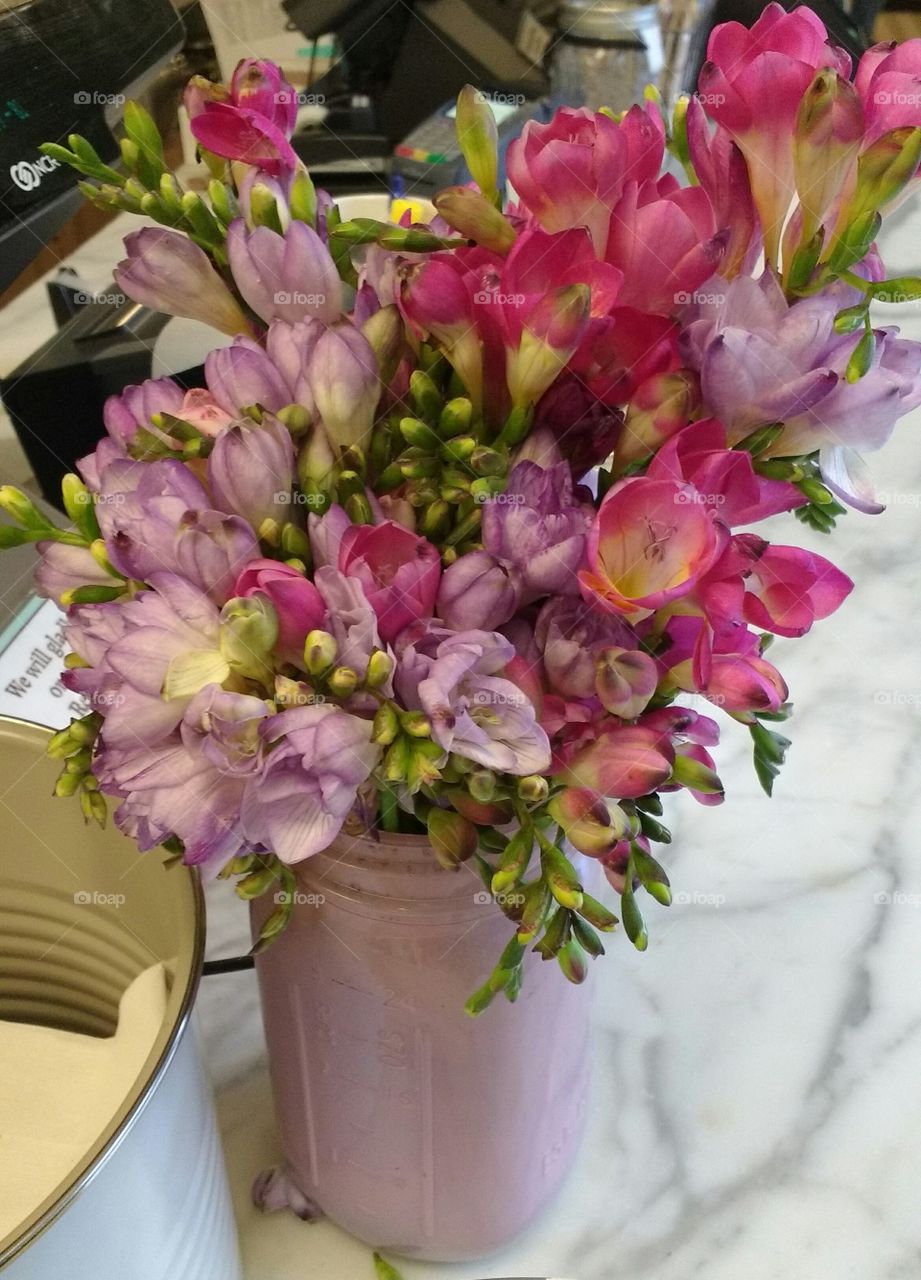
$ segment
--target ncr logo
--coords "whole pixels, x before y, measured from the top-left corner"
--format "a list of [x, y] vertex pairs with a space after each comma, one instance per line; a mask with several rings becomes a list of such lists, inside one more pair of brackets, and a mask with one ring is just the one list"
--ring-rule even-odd
[[56, 158], [41, 155], [35, 161], [23, 160], [13, 164], [9, 169], [10, 176], [15, 185], [22, 190], [27, 192], [35, 190], [41, 183], [45, 175], [50, 173], [59, 167], [60, 163]]

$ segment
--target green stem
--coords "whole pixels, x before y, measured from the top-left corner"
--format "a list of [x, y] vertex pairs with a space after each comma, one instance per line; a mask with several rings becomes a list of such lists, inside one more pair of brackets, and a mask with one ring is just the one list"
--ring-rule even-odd
[[379, 810], [380, 824], [383, 830], [390, 832], [399, 832], [399, 809], [396, 796], [391, 787], [383, 785], [379, 790]]

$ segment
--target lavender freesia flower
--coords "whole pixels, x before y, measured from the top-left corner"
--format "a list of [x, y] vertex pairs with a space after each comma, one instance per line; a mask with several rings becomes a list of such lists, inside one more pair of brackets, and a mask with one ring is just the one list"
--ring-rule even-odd
[[542, 654], [545, 674], [552, 689], [563, 697], [580, 698], [592, 697], [595, 693], [596, 655], [600, 650], [610, 647], [633, 647], [636, 641], [629, 627], [617, 618], [593, 609], [582, 599], [554, 597], [543, 603], [535, 625], [535, 640]]
[[201, 248], [180, 233], [157, 227], [149, 227], [127, 235], [124, 241], [128, 256], [119, 264], [114, 273], [115, 280], [130, 298], [157, 311], [172, 315], [198, 320], [223, 332], [235, 335], [248, 329], [248, 323], [239, 305]]
[[370, 741], [371, 722], [352, 715], [338, 707], [328, 704], [295, 708], [267, 718], [260, 731], [270, 747], [264, 775], [245, 789], [241, 817], [242, 829], [249, 841], [271, 849], [285, 863], [295, 863], [327, 847], [338, 833], [345, 818], [355, 802], [358, 787], [367, 780], [380, 755], [381, 748]]
[[682, 338], [683, 355], [700, 373], [704, 402], [726, 427], [730, 445], [763, 423], [782, 421], [786, 426], [769, 451], [778, 457], [824, 448], [878, 449], [886, 442], [897, 419], [921, 402], [921, 352], [916, 344], [898, 339], [895, 327], [877, 331], [876, 353], [870, 370], [854, 384], [842, 376], [858, 338], [853, 334], [837, 335], [832, 327], [836, 312], [853, 300], [836, 289], [788, 305], [772, 272], [767, 271], [756, 281], [742, 275], [712, 291], [709, 299], [698, 306]]
[[209, 353], [205, 361], [205, 377], [209, 390], [219, 405], [232, 416], [238, 416], [247, 406], [258, 405], [272, 413], [292, 402], [289, 389], [282, 375], [266, 351], [251, 338], [239, 335], [230, 346], [218, 348]]
[[297, 221], [291, 223], [283, 236], [263, 225], [248, 230], [242, 219], [236, 219], [228, 229], [226, 243], [230, 269], [238, 289], [251, 308], [266, 322], [279, 319], [295, 322], [313, 316], [329, 324], [339, 317], [342, 305], [341, 282], [329, 251], [316, 231], [305, 223]]
[[545, 731], [538, 725], [534, 706], [524, 692], [510, 680], [497, 675], [516, 656], [513, 644], [497, 633], [471, 631], [458, 633], [439, 643], [426, 676], [418, 685], [418, 699], [432, 723], [432, 736], [439, 745], [490, 768], [524, 776], [546, 770], [550, 762], [550, 745]]
[[286, 521], [289, 515], [294, 469], [294, 449], [289, 431], [278, 419], [267, 414], [260, 425], [246, 419], [236, 422], [221, 433], [216, 441], [207, 465], [208, 484], [217, 510], [241, 517], [258, 532], [265, 520]]
[[366, 448], [382, 390], [376, 356], [367, 339], [348, 322], [330, 326], [319, 338], [310, 359], [309, 375], [316, 408], [331, 439], [343, 447], [357, 444]]
[[76, 547], [54, 542], [41, 542], [36, 546], [42, 560], [35, 572], [34, 585], [37, 594], [53, 600], [60, 604], [63, 593], [84, 585], [112, 586], [116, 580], [97, 563], [87, 547]]
[[139, 384], [125, 387], [120, 394], [108, 397], [103, 407], [103, 421], [109, 435], [124, 447], [131, 443], [139, 428], [150, 429], [152, 415], [163, 412], [179, 417], [181, 413], [184, 397], [183, 389], [170, 378], [165, 378], [149, 379]]
[[347, 576], [331, 565], [325, 565], [315, 570], [314, 581], [328, 611], [326, 627], [335, 638], [337, 645], [337, 662], [361, 673], [365, 670], [372, 651], [382, 647], [377, 618], [358, 579]]
[[508, 621], [514, 614], [522, 595], [520, 576], [516, 569], [507, 567], [486, 551], [472, 551], [460, 557], [443, 572], [437, 600], [437, 610], [440, 617], [453, 629], [461, 631], [475, 628], [491, 631]]
[[521, 575], [524, 601], [549, 593], [578, 594], [575, 575], [582, 562], [590, 515], [575, 497], [569, 464], [560, 463], [548, 469], [529, 461], [522, 461], [512, 468], [505, 493], [483, 504], [482, 533], [485, 550]]
[[203, 488], [186, 467], [172, 459], [143, 464], [124, 459], [107, 466], [102, 475], [102, 488], [96, 507], [100, 529], [112, 565], [127, 577], [149, 582], [154, 574], [166, 571], [179, 573], [220, 605], [228, 599], [240, 569], [259, 554], [256, 536], [246, 520], [214, 510]]

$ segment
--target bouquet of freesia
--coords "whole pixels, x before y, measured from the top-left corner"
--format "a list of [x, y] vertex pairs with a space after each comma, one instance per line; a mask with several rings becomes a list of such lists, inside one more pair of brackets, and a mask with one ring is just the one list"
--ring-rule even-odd
[[768, 793], [789, 742], [770, 726], [788, 715], [787, 686], [765, 653], [773, 636], [801, 636], [839, 605], [853, 585], [830, 561], [797, 546], [771, 544], [749, 526], [783, 511], [824, 532], [850, 507], [878, 511], [862, 453], [881, 447], [898, 418], [921, 401], [921, 348], [871, 321], [873, 301], [921, 297], [921, 279], [888, 279], [874, 244], [882, 217], [919, 181], [921, 41], [870, 49], [855, 71], [810, 11], [769, 6], [751, 31], [731, 23], [714, 31], [697, 93], [666, 118], [654, 94], [621, 117], [562, 108], [549, 123], [530, 122], [508, 152], [509, 201], [497, 189], [496, 131], [487, 100], [469, 87], [458, 98], [457, 133], [473, 182], [440, 192], [429, 224], [346, 220], [300, 165], [289, 143], [297, 97], [271, 64], [241, 62], [229, 88], [194, 80], [185, 99], [210, 179], [206, 195], [180, 189], [149, 116], [129, 105], [121, 170], [106, 167], [82, 137], [45, 150], [79, 170], [93, 202], [145, 214], [156, 223], [130, 236], [115, 278], [131, 298], [170, 314], [201, 319], [234, 338], [207, 357], [204, 388], [186, 392], [167, 378], [128, 388], [105, 406], [106, 437], [63, 486], [70, 528], [53, 529], [17, 490], [2, 490], [3, 544], [39, 543], [38, 590], [68, 609], [66, 687], [85, 696], [90, 711], [50, 741], [64, 765], [57, 793], [78, 796], [86, 817], [104, 820], [108, 796], [122, 831], [235, 881], [242, 898], [281, 888], [257, 947], [285, 926], [298, 862], [327, 847], [340, 831], [424, 832], [443, 867], [474, 869], [510, 920], [510, 943], [469, 1010], [518, 992], [529, 947], [579, 983], [616, 918], [581, 887], [572, 848], [602, 863], [629, 939], [646, 947], [641, 894], [669, 903], [668, 877], [651, 846], [668, 844], [661, 795], [684, 787], [705, 805], [724, 798], [712, 755], [720, 731], [705, 702], [751, 735], [757, 772]]

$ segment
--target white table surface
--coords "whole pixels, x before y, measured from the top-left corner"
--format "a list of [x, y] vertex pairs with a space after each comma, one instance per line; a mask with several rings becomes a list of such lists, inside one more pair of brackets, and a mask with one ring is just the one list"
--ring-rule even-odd
[[[890, 505], [880, 518], [850, 513], [832, 540], [806, 534], [791, 517], [775, 519], [771, 535], [829, 554], [858, 584], [843, 608], [802, 643], [778, 639], [774, 651], [799, 710], [790, 727], [793, 749], [770, 802], [756, 788], [745, 734], [727, 723], [719, 766], [730, 797], [719, 810], [671, 801], [668, 818], [676, 836], [667, 859], [677, 900], [669, 911], [649, 907], [650, 949], [640, 957], [621, 936], [597, 965], [595, 1075], [588, 1136], [571, 1178], [545, 1218], [504, 1255], [476, 1265], [400, 1264], [406, 1280], [468, 1280], [474, 1277], [557, 1276], [594, 1280], [912, 1280], [921, 1273], [921, 1146], [921, 867], [919, 761], [921, 750], [921, 411], [900, 423], [891, 445], [871, 463]], [[197, 1005], [205, 1055], [215, 1085], [248, 1280], [373, 1280], [369, 1250], [328, 1223], [307, 1226], [288, 1214], [259, 1215], [247, 1198], [252, 1175], [278, 1158], [254, 976], [247, 973], [206, 978]], [[37, 285], [0, 313], [1, 369], [9, 371], [53, 331], [50, 311]], [[209, 955], [231, 955], [245, 947], [245, 909], [221, 883], [209, 890]], [[71, 259], [91, 284], [104, 289], [126, 220], [102, 232]], [[884, 237], [892, 274], [919, 270], [918, 230], [902, 215]], [[29, 472], [6, 424], [0, 423], [1, 478], [21, 482]], [[921, 303], [899, 309], [904, 332], [921, 339]]]

